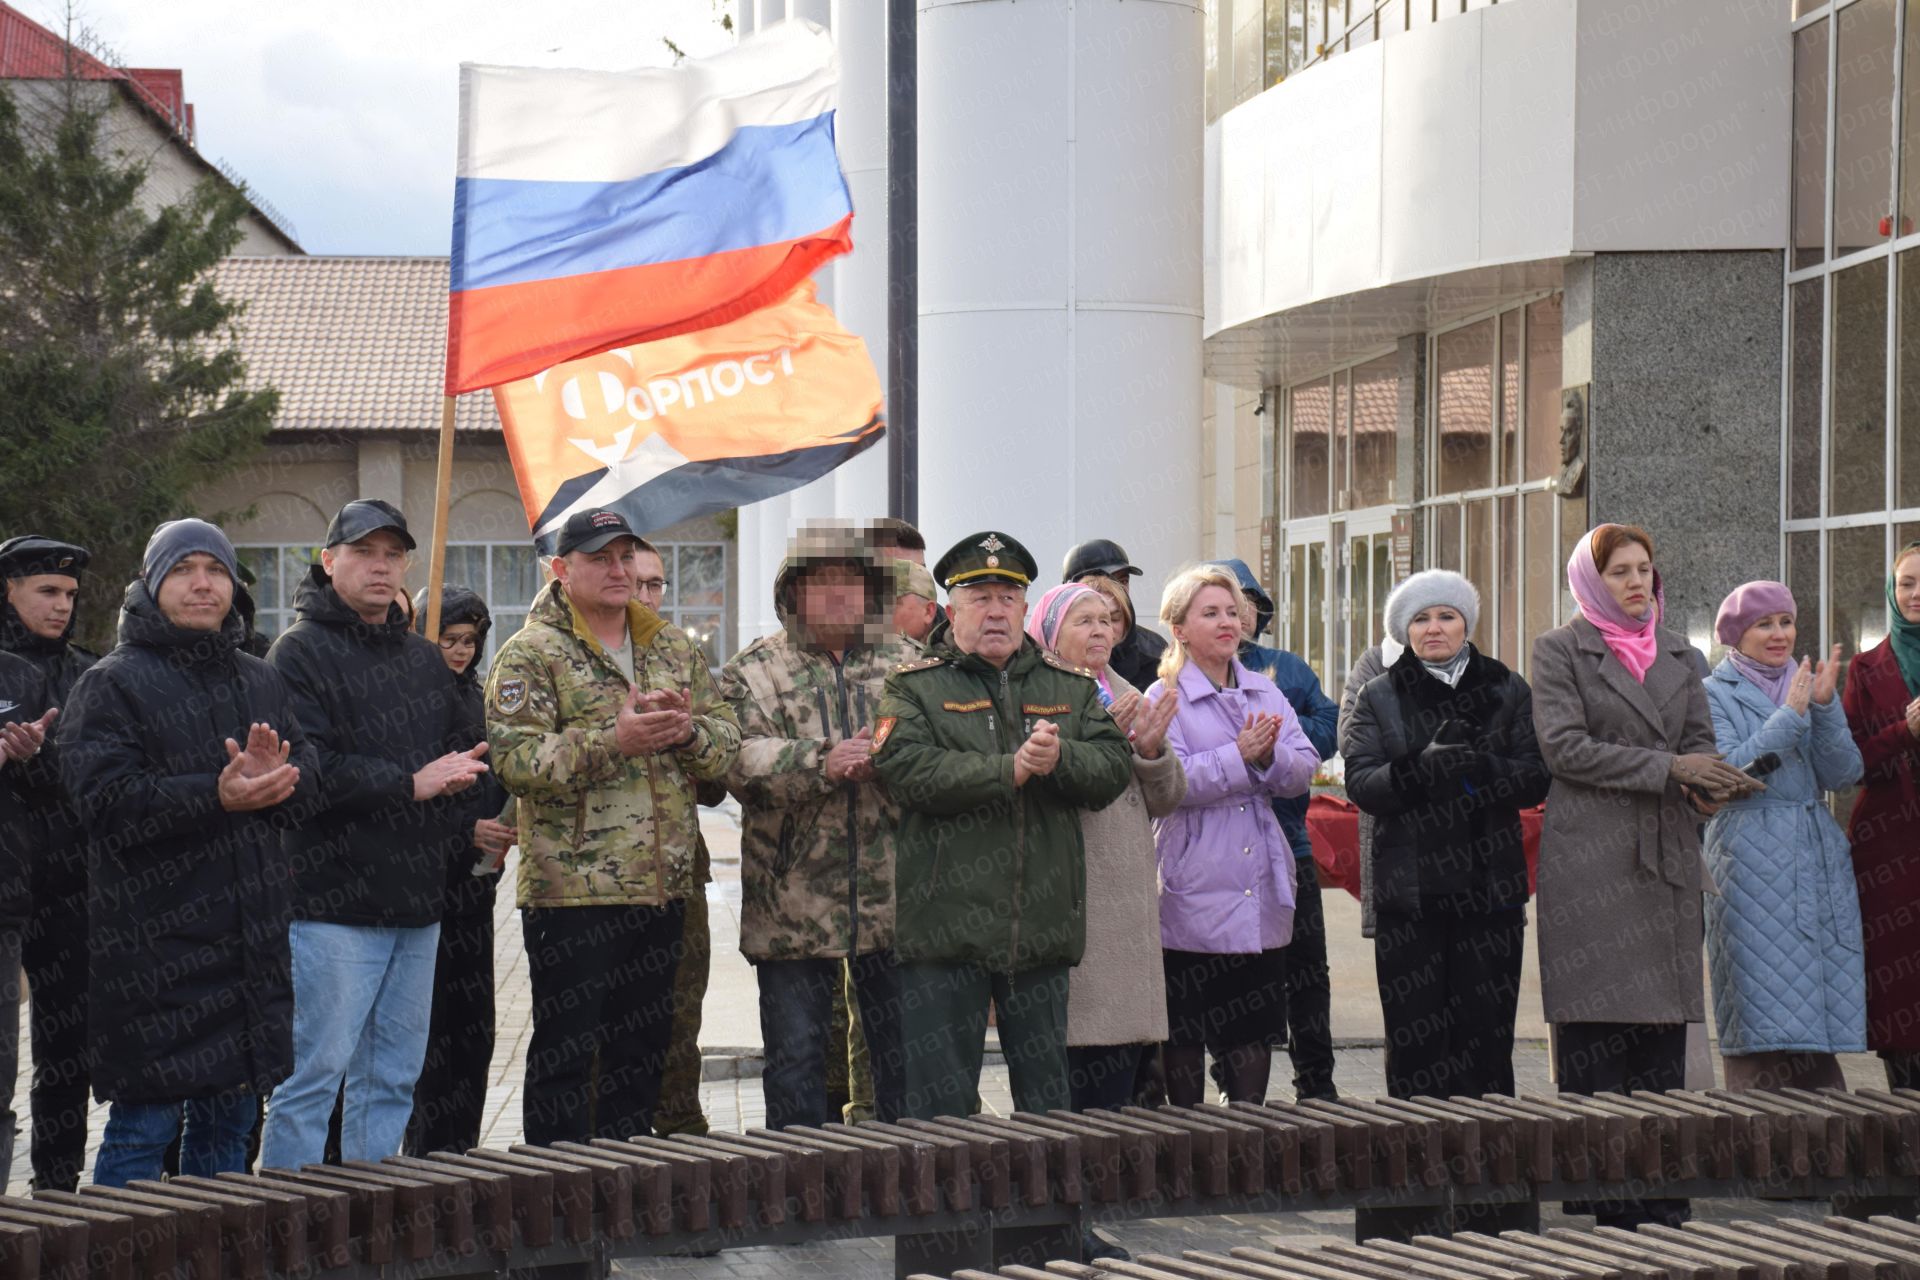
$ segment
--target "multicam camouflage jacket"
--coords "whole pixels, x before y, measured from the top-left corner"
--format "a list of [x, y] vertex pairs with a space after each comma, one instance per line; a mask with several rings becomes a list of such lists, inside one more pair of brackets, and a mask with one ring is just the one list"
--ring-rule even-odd
[[519, 902], [522, 907], [658, 905], [696, 893], [697, 781], [722, 778], [739, 749], [739, 730], [733, 712], [716, 694], [703, 651], [647, 607], [628, 604], [636, 682], [641, 688], [685, 691], [693, 716], [693, 739], [681, 750], [627, 757], [617, 749], [615, 720], [631, 686], [555, 581], [537, 596], [523, 629], [503, 645], [491, 666], [486, 693], [491, 765], [508, 791], [518, 798]]
[[[823, 767], [832, 745], [871, 728], [887, 673], [914, 655], [884, 629], [893, 598], [892, 569], [875, 559], [852, 531], [814, 526], [801, 530], [775, 583], [775, 609], [787, 629], [751, 643], [722, 669], [718, 685], [741, 725], [741, 750], [727, 776], [727, 786], [743, 806], [741, 952], [750, 959], [838, 958], [893, 946], [894, 837], [899, 812], [879, 782], [829, 784]], [[809, 564], [822, 560], [859, 565], [868, 575], [869, 642], [849, 649], [839, 661], [809, 643], [792, 607], [796, 578]]]

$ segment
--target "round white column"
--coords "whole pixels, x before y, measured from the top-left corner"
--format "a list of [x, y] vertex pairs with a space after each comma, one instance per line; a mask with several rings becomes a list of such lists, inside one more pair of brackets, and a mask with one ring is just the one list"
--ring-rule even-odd
[[998, 527], [1020, 539], [1039, 560], [1041, 585], [1056, 583], [1066, 550], [1087, 537], [1113, 537], [1147, 573], [1138, 590], [1142, 615], [1154, 615], [1162, 581], [1201, 548], [1202, 12], [1201, 0], [921, 0], [919, 38], [919, 453], [921, 522], [933, 557], [970, 531]]

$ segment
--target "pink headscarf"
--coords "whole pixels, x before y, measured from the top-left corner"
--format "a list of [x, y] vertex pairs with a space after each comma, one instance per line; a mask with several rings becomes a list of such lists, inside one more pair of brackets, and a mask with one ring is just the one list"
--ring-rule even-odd
[[[1077, 582], [1058, 585], [1045, 592], [1030, 610], [1025, 631], [1039, 646], [1051, 653], [1057, 653], [1056, 642], [1060, 629], [1073, 606], [1086, 596], [1106, 602], [1106, 596], [1093, 589]], [[1112, 692], [1106, 672], [1103, 668], [1096, 677], [1103, 694], [1103, 702], [1111, 702]]]
[[1664, 593], [1657, 571], [1654, 576], [1654, 602], [1645, 617], [1637, 619], [1627, 614], [1606, 586], [1592, 549], [1592, 539], [1604, 523], [1580, 538], [1567, 563], [1568, 586], [1583, 616], [1598, 630], [1611, 652], [1638, 682], [1644, 683], [1645, 675], [1659, 654], [1659, 643], [1655, 628], [1664, 611]]

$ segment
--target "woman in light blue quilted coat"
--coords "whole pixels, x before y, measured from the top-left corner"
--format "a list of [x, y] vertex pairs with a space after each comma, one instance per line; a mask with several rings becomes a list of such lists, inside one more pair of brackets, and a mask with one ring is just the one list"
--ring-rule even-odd
[[1764, 777], [1768, 790], [1725, 805], [1708, 826], [1706, 856], [1717, 894], [1706, 899], [1706, 936], [1713, 1003], [1729, 1089], [1846, 1087], [1835, 1053], [1866, 1049], [1866, 1004], [1861, 919], [1848, 840], [1820, 795], [1859, 782], [1863, 765], [1835, 691], [1841, 648], [1823, 663], [1794, 659], [1796, 605], [1784, 584], [1762, 581], [1745, 584], [1727, 597], [1717, 617], [1718, 636], [1733, 648], [1706, 683], [1718, 746], [1729, 764], [1743, 768], [1767, 752], [1779, 755], [1779, 767]]

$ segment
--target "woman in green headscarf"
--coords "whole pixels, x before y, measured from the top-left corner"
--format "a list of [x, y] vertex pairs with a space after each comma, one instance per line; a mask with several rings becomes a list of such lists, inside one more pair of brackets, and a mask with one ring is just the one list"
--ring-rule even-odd
[[1890, 1088], [1920, 1088], [1920, 931], [1911, 924], [1920, 908], [1920, 571], [1920, 541], [1906, 545], [1897, 556], [1887, 585], [1888, 639], [1853, 660], [1843, 697], [1843, 710], [1864, 762], [1863, 789], [1852, 813], [1849, 830], [1863, 926], [1868, 1005], [1868, 1043], [1885, 1061]]

